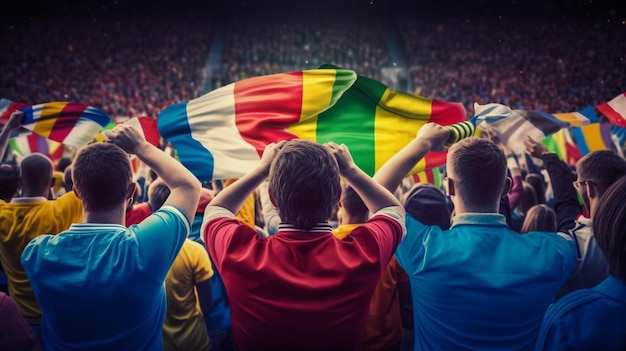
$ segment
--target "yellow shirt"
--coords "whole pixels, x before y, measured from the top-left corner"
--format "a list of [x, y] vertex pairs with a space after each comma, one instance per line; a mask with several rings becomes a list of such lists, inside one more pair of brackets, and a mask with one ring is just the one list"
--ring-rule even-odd
[[33, 239], [43, 234], [57, 234], [69, 228], [71, 224], [81, 222], [83, 211], [81, 202], [72, 191], [54, 200], [48, 200], [42, 197], [14, 198], [10, 203], [0, 202], [0, 260], [8, 279], [8, 286], [9, 294], [27, 321], [31, 323], [41, 323], [41, 312], [27, 276], [21, 264], [20, 257], [27, 244]]
[[212, 277], [214, 273], [207, 251], [202, 245], [187, 238], [184, 243], [177, 257], [170, 268], [165, 281], [167, 300], [167, 311], [163, 329], [163, 341], [165, 350], [209, 350], [210, 342], [205, 325], [203, 315], [200, 309], [195, 287], [196, 283], [204, 282]]

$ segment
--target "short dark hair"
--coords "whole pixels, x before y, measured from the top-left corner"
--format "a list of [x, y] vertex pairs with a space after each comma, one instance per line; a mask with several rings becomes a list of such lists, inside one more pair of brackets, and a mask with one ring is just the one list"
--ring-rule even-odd
[[163, 181], [159, 180], [155, 180], [149, 185], [148, 190], [148, 201], [150, 208], [153, 212], [159, 209], [165, 202], [169, 196], [171, 192], [169, 188]]
[[589, 154], [580, 159], [576, 165], [576, 168], [578, 172], [583, 179], [578, 180], [586, 180], [594, 182], [596, 189], [601, 196], [609, 186], [613, 184], [618, 179], [626, 174], [626, 160], [614, 152], [607, 150], [600, 150]]
[[502, 150], [494, 143], [487, 139], [474, 137], [470, 137], [462, 140], [454, 144], [450, 149], [448, 153], [448, 164], [458, 179], [453, 179], [455, 195], [460, 195], [464, 202], [479, 206], [488, 206], [496, 204], [503, 192], [507, 175], [507, 165], [506, 158]]
[[593, 218], [593, 226], [594, 236], [599, 246], [604, 253], [608, 263], [609, 274], [613, 275], [626, 282], [626, 202], [624, 202], [624, 194], [626, 194], [626, 176], [623, 176], [607, 189], [602, 196], [600, 202], [597, 212]]
[[403, 196], [406, 213], [421, 222], [427, 225], [436, 225], [445, 230], [450, 229], [451, 212], [446, 197], [441, 190], [430, 184], [426, 183], [417, 183]]
[[363, 217], [367, 218], [369, 214], [369, 210], [361, 198], [351, 186], [345, 185], [343, 189], [340, 202], [342, 207], [344, 208], [344, 211], [354, 216]]
[[281, 220], [286, 223], [292, 224], [301, 229], [312, 229], [317, 223], [327, 221], [330, 217], [333, 207], [337, 203], [341, 186], [339, 169], [336, 159], [323, 145], [300, 139], [296, 139], [286, 143], [278, 152], [271, 164], [269, 176], [269, 192], [274, 203], [278, 209]]
[[76, 189], [80, 193], [84, 208], [89, 211], [104, 211], [112, 209], [127, 201], [128, 190], [132, 180], [132, 170], [127, 153], [117, 146], [111, 143], [94, 143], [82, 148], [78, 153], [72, 165], [72, 180]]
[[534, 231], [549, 232], [556, 232], [557, 228], [556, 215], [553, 209], [544, 204], [538, 204], [530, 208], [526, 214], [520, 233], [522, 234]]
[[19, 189], [19, 177], [20, 175], [19, 168], [13, 165], [3, 164], [0, 167], [0, 199], [6, 202], [10, 202], [11, 198], [15, 196]]

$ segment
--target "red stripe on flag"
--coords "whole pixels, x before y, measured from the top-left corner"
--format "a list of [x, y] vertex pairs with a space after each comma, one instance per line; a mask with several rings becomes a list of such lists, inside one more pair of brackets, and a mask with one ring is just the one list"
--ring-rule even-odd
[[446, 164], [447, 150], [446, 151], [438, 152], [428, 152], [424, 158], [425, 164], [425, 169], [428, 170], [442, 166]]
[[74, 103], [67, 103], [60, 113], [56, 118], [54, 125], [48, 137], [49, 139], [59, 141], [63, 141], [68, 136], [71, 131], [75, 126], [80, 117], [87, 107], [88, 106], [80, 104]]
[[462, 122], [466, 120], [466, 112], [464, 107], [461, 103], [445, 102], [446, 101], [433, 100], [431, 107], [431, 116], [428, 121], [436, 123], [442, 125], [448, 125], [457, 123]]
[[[290, 140], [297, 137], [284, 129], [299, 121], [302, 109], [303, 95], [303, 73], [300, 71], [252, 78], [236, 82], [234, 88], [236, 124], [243, 139], [254, 147], [260, 156], [267, 144], [281, 140]], [[280, 96], [283, 103], [277, 105], [275, 96]]]
[[29, 150], [21, 150], [23, 151], [25, 155], [31, 154], [35, 152], [38, 152], [39, 148], [39, 144], [38, 142], [39, 136], [35, 134], [31, 134], [26, 137]]
[[157, 126], [157, 120], [152, 118], [146, 117], [139, 117], [138, 120], [141, 126], [144, 133], [145, 138], [148, 142], [157, 147], [159, 146], [159, 139], [160, 139]]
[[7, 123], [12, 113], [16, 111], [29, 106], [28, 104], [11, 102], [11, 103], [4, 112], [0, 116], [0, 124], [4, 124], [3, 125]]

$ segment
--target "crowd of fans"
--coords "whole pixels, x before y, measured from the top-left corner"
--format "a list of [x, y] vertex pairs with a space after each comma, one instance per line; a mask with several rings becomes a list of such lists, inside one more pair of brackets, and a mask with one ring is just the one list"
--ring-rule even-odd
[[380, 16], [365, 13], [358, 16], [339, 13], [304, 16], [300, 13], [294, 13], [283, 17], [269, 19], [262, 16], [241, 16], [225, 24], [224, 50], [222, 60], [221, 78], [225, 84], [249, 77], [316, 67], [322, 64], [333, 64], [346, 69], [352, 69], [364, 75], [381, 80], [381, 68], [391, 65], [386, 42], [387, 38]]
[[144, 115], [156, 117], [164, 106], [200, 96], [203, 68], [208, 54], [211, 22], [207, 20], [199, 21], [188, 18], [137, 19], [126, 21], [102, 18], [84, 19], [32, 21], [5, 29], [0, 45], [3, 54], [0, 59], [0, 95], [13, 101], [33, 104], [52, 101], [68, 101], [84, 103], [101, 109], [113, 116], [133, 116]]
[[447, 18], [421, 20], [411, 16], [402, 16], [398, 21], [407, 49], [410, 65], [410, 74], [413, 84], [420, 94], [445, 100], [460, 101], [469, 107], [475, 101], [481, 103], [497, 102], [521, 109], [536, 109], [548, 112], [569, 112], [581, 109], [588, 104], [597, 104], [607, 101], [623, 91], [626, 78], [626, 43], [618, 39], [625, 28], [623, 23], [565, 19], [537, 20], [504, 19], [478, 20]]
[[[442, 100], [462, 102], [471, 113], [473, 103], [499, 102], [519, 109], [535, 109], [551, 112], [569, 112], [607, 101], [623, 91], [626, 78], [626, 43], [619, 37], [625, 25], [611, 20], [600, 22], [588, 19], [522, 19], [454, 17], [440, 18], [408, 14], [386, 15], [368, 12], [358, 13], [323, 11], [316, 10], [306, 15], [296, 12], [281, 15], [240, 13], [220, 20], [191, 15], [187, 18], [115, 20], [99, 18], [64, 21], [32, 21], [4, 28], [0, 48], [0, 96], [18, 102], [77, 101], [101, 108], [114, 116], [156, 115], [167, 105], [196, 97], [209, 90], [248, 77], [317, 67], [321, 64], [330, 63], [382, 81], [391, 87]], [[403, 57], [407, 63], [405, 85], [383, 73], [387, 70], [401, 68], [393, 57]], [[219, 62], [212, 68], [207, 62], [215, 35], [221, 38]], [[401, 43], [400, 48], [390, 45], [391, 41]]]

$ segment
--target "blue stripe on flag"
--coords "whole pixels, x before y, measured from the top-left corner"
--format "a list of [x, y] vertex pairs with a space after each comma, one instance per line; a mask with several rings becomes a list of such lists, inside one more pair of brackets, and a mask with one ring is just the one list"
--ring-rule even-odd
[[157, 121], [157, 124], [160, 135], [174, 146], [178, 152], [179, 158], [182, 164], [190, 170], [199, 180], [204, 181], [212, 180], [215, 163], [213, 155], [198, 141], [193, 139], [190, 126], [188, 122], [187, 107], [187, 102], [167, 106], [160, 114]]
[[570, 130], [571, 134], [575, 141], [577, 146], [580, 151], [582, 156], [584, 156], [589, 153], [589, 149], [587, 144], [585, 140], [585, 137], [583, 133], [581, 128], [577, 127], [571, 127]]
[[587, 105], [586, 107], [579, 111], [578, 112], [589, 119], [591, 124], [592, 123], [596, 123], [600, 122], [600, 120], [597, 115], [595, 108], [591, 105]]
[[29, 106], [20, 110], [24, 113], [24, 116], [22, 124], [28, 124], [34, 122], [34, 119], [33, 114], [34, 116], [33, 106]]

